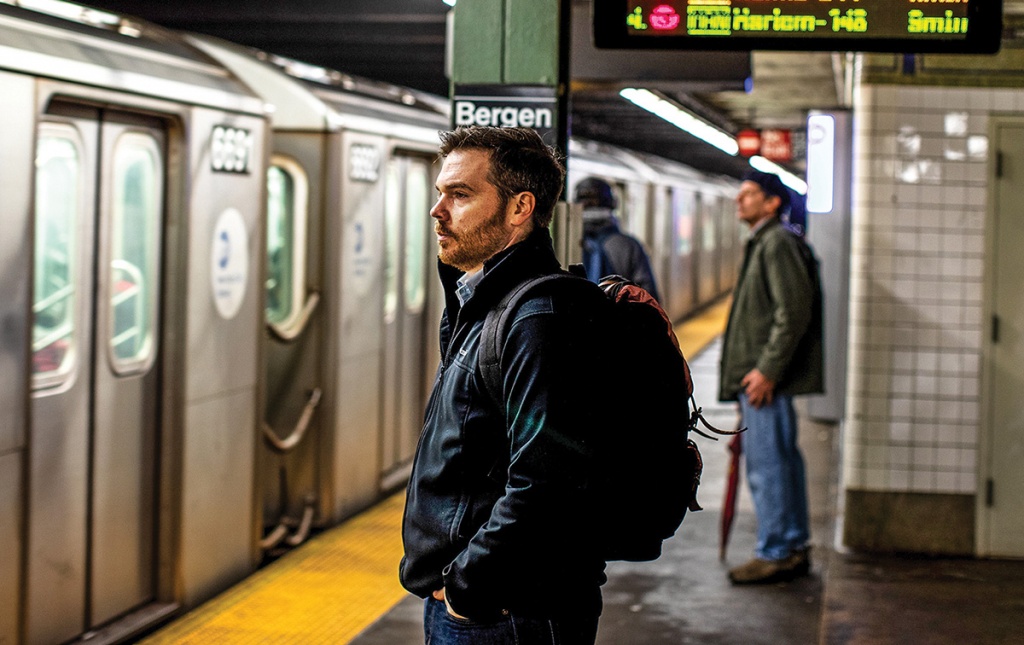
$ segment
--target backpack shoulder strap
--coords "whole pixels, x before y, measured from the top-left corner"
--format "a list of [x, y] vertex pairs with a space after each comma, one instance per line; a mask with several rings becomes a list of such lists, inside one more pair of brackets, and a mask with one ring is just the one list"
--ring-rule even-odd
[[585, 248], [590, 252], [586, 254], [586, 273], [595, 281], [606, 275], [617, 273], [619, 269], [614, 266], [607, 249], [608, 244], [623, 233], [614, 229], [605, 229], [594, 236], [584, 239]]
[[498, 304], [487, 313], [480, 336], [478, 360], [482, 375], [484, 387], [499, 410], [504, 410], [503, 388], [500, 365], [501, 361], [501, 351], [512, 317], [520, 304], [533, 288], [553, 280], [558, 280], [573, 277], [563, 273], [555, 273], [537, 277], [524, 281], [507, 293]]

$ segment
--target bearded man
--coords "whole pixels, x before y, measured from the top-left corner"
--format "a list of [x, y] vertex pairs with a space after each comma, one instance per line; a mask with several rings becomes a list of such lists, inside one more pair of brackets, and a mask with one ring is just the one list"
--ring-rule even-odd
[[593, 430], [599, 422], [600, 370], [593, 348], [597, 344], [595, 319], [603, 297], [598, 290], [533, 289], [513, 313], [501, 354], [501, 400], [496, 402], [485, 387], [478, 361], [480, 335], [487, 313], [518, 285], [538, 276], [560, 272], [548, 228], [564, 179], [564, 166], [533, 129], [472, 127], [443, 133], [440, 154], [444, 162], [436, 183], [438, 198], [431, 211], [439, 249], [439, 272], [446, 298], [440, 333], [442, 353], [408, 487], [403, 526], [404, 557], [399, 570], [403, 586], [424, 599], [425, 642], [431, 645], [513, 643], [594, 644], [602, 604], [600, 587], [605, 580], [605, 563], [595, 550], [583, 497], [593, 476], [594, 454]]

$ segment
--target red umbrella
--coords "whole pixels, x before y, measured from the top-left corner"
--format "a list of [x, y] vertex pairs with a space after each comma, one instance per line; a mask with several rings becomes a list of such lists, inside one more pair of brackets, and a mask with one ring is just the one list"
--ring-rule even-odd
[[722, 510], [720, 530], [719, 558], [721, 562], [725, 560], [727, 544], [734, 518], [737, 502], [740, 473], [740, 459], [742, 452], [742, 434], [737, 433], [733, 437], [727, 447], [731, 454], [729, 464], [726, 483], [725, 497]]

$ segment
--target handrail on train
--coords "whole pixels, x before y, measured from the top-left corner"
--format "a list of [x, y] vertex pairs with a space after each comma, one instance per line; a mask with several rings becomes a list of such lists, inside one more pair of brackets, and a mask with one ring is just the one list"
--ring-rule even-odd
[[117, 347], [132, 339], [143, 335], [143, 324], [145, 303], [144, 294], [144, 278], [140, 269], [132, 263], [123, 259], [115, 259], [111, 261], [111, 270], [122, 271], [128, 275], [130, 282], [130, 288], [111, 294], [111, 303], [112, 309], [134, 298], [134, 323], [111, 339], [111, 345]]
[[[64, 316], [59, 325], [49, 328], [45, 334], [33, 337], [32, 351], [37, 352], [57, 341], [70, 336], [74, 330], [74, 324], [69, 316]], [[32, 307], [32, 314], [37, 315], [45, 311], [52, 306], [68, 301], [74, 295], [74, 285], [69, 283], [46, 297], [34, 303]]]
[[312, 390], [296, 425], [292, 431], [286, 438], [282, 439], [276, 433], [264, 420], [261, 424], [265, 442], [272, 450], [281, 454], [287, 453], [299, 444], [307, 431], [313, 414], [321, 399], [322, 393], [321, 388], [317, 387]]
[[306, 301], [294, 324], [287, 329], [274, 323], [268, 322], [267, 327], [271, 334], [278, 340], [282, 342], [291, 342], [300, 336], [305, 329], [319, 303], [320, 295], [316, 290], [307, 295]]

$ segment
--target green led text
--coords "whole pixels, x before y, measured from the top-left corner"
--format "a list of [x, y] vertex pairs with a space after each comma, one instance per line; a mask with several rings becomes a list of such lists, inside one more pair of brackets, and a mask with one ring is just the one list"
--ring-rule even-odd
[[968, 30], [968, 18], [954, 17], [952, 11], [946, 9], [944, 17], [926, 17], [921, 10], [911, 10], [908, 14], [908, 33], [915, 34], [937, 33], [946, 34], [966, 34]]

